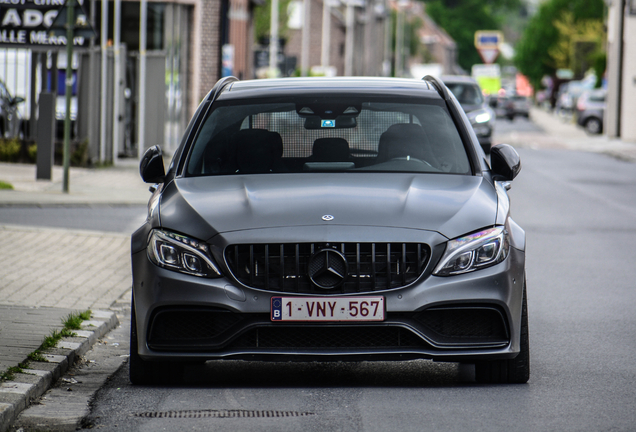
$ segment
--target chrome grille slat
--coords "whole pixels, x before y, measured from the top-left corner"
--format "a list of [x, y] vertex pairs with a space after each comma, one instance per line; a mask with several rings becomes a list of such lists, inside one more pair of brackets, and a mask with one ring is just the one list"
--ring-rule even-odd
[[[241, 284], [266, 291], [311, 294], [339, 294], [371, 292], [402, 287], [413, 282], [422, 274], [430, 257], [430, 250], [427, 244], [410, 243], [276, 243], [274, 244], [240, 244], [228, 246], [225, 251], [225, 259], [232, 274]], [[313, 254], [325, 249], [332, 249], [339, 252], [347, 259], [348, 276], [339, 287], [327, 290], [315, 286], [308, 276], [308, 264]]]

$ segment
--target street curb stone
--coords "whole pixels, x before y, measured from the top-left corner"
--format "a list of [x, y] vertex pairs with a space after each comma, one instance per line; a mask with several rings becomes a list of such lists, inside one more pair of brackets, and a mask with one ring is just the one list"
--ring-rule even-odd
[[17, 418], [22, 411], [27, 408], [31, 401], [43, 395], [69, 368], [77, 359], [91, 349], [96, 342], [120, 323], [114, 311], [92, 311], [92, 320], [83, 322], [81, 331], [77, 332], [77, 337], [61, 339], [56, 348], [51, 350], [52, 354], [43, 354], [49, 362], [30, 362], [30, 369], [25, 369], [23, 373], [16, 373], [13, 381], [3, 382], [0, 386], [0, 432], [6, 432]]

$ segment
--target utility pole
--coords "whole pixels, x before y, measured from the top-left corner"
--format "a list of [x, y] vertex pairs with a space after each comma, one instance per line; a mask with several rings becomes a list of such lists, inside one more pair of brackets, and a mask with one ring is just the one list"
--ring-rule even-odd
[[121, 23], [121, 0], [115, 0], [114, 7], [113, 33], [114, 41], [113, 47], [114, 49], [114, 62], [113, 105], [113, 124], [112, 157], [113, 165], [115, 165], [117, 161], [119, 145], [120, 125], [120, 104], [121, 68], [121, 33], [120, 29]]
[[321, 65], [326, 72], [326, 66], [329, 66], [330, 62], [330, 39], [331, 17], [331, 6], [330, 2], [333, 0], [323, 0], [322, 36], [321, 49]]
[[73, 78], [72, 73], [72, 63], [74, 31], [74, 8], [76, 0], [68, 0], [66, 37], [67, 38], [66, 51], [67, 60], [65, 78], [65, 105], [66, 109], [64, 125], [63, 165], [64, 176], [63, 177], [63, 193], [69, 193], [69, 178], [70, 156], [70, 127], [71, 125], [70, 116]]
[[100, 143], [99, 162], [104, 163], [106, 159], [106, 147], [107, 125], [107, 103], [108, 69], [107, 65], [108, 59], [107, 50], [108, 28], [108, 0], [101, 0], [102, 5], [101, 16], [101, 33], [100, 37], [101, 53], [101, 72], [100, 111]]
[[353, 60], [354, 38], [354, 25], [355, 21], [353, 0], [346, 0], [346, 15], [345, 19], [346, 23], [345, 48], [345, 61], [344, 76], [353, 76]]
[[386, 77], [391, 76], [391, 59], [390, 61], [391, 53], [392, 25], [392, 23], [389, 2], [388, 0], [384, 0], [384, 53], [382, 67], [382, 75]]
[[396, 77], [402, 77], [403, 73], [403, 55], [404, 33], [404, 1], [400, 0], [397, 4], [397, 11], [396, 34], [395, 57], [395, 70], [394, 72]]
[[146, 99], [145, 101], [146, 89], [145, 80], [146, 74], [146, 60], [147, 34], [147, 0], [141, 0], [140, 5], [140, 42], [139, 53], [140, 57], [139, 62], [139, 71], [138, 80], [139, 84], [138, 137], [138, 154], [140, 161], [144, 153], [145, 141], [145, 111]]
[[363, 43], [364, 51], [364, 60], [363, 71], [365, 76], [377, 76], [377, 54], [376, 43], [377, 34], [374, 16], [375, 13], [374, 8], [374, 0], [366, 0], [365, 9], [364, 32], [364, 39]]
[[65, 78], [65, 106], [66, 110], [64, 124], [63, 163], [63, 193], [69, 193], [70, 144], [71, 122], [70, 116], [73, 81], [72, 57], [73, 59], [73, 47], [75, 36], [78, 35], [85, 37], [94, 37], [95, 33], [87, 20], [83, 10], [76, 0], [66, 0], [49, 29], [52, 34], [65, 35], [66, 39], [66, 56], [67, 58]]
[[304, 0], [303, 3], [304, 15], [302, 33], [301, 61], [301, 76], [307, 76], [309, 67], [310, 33], [311, 9], [311, 0]]
[[270, 34], [269, 49], [269, 64], [270, 72], [274, 77], [278, 77], [277, 66], [279, 33], [278, 29], [279, 25], [279, 0], [272, 0], [271, 9]]

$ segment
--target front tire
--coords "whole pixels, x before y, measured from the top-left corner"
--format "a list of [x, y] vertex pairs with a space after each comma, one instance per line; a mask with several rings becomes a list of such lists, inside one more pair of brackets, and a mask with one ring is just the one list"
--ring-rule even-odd
[[523, 304], [522, 305], [520, 351], [518, 355], [514, 359], [504, 360], [483, 361], [475, 364], [475, 377], [477, 382], [484, 383], [516, 383], [520, 384], [527, 383], [530, 374], [529, 355], [528, 313], [527, 310], [527, 291], [524, 280]]

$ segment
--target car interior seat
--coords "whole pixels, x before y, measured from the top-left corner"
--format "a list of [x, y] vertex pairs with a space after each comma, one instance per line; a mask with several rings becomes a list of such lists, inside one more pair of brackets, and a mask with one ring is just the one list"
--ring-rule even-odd
[[274, 160], [271, 143], [272, 139], [270, 132], [264, 129], [244, 129], [237, 132], [232, 136], [231, 145], [231, 149], [235, 152], [237, 167], [239, 173], [263, 173], [271, 171]]
[[349, 145], [345, 139], [341, 138], [319, 138], [314, 141], [312, 151], [312, 155], [309, 159], [313, 162], [347, 162], [351, 160]]
[[377, 159], [378, 163], [386, 162], [395, 158], [404, 158], [408, 157], [418, 159], [429, 163], [434, 166], [436, 161], [431, 149], [429, 141], [423, 129], [419, 124], [411, 123], [400, 123], [391, 125], [380, 137], [378, 147], [378, 154]]
[[272, 164], [271, 170], [274, 172], [289, 172], [283, 160], [283, 153], [284, 149], [281, 135], [277, 132], [272, 131], [268, 131], [269, 136], [268, 137], [269, 144], [273, 159]]

